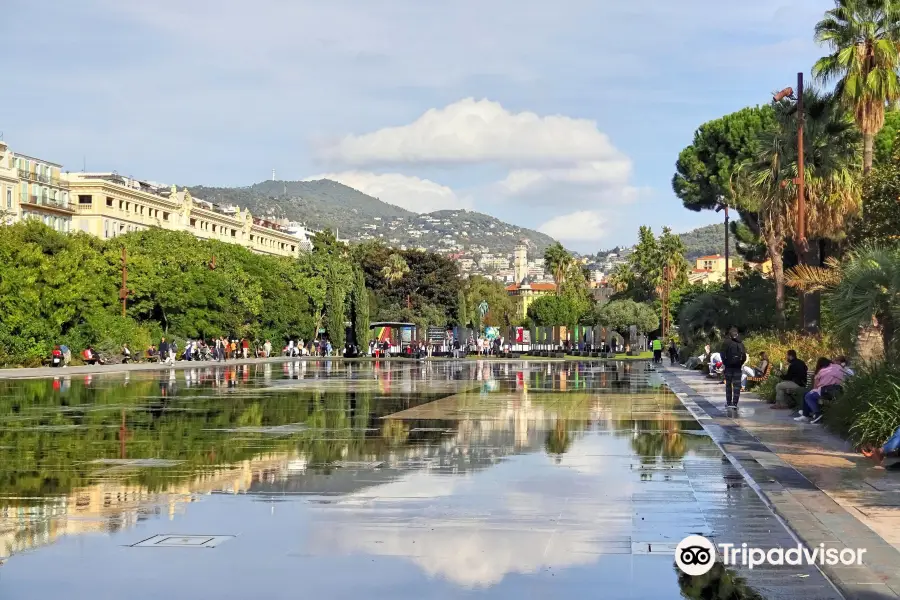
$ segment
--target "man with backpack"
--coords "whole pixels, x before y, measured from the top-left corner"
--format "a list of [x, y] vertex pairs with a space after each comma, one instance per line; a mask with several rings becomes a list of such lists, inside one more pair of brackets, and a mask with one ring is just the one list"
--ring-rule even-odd
[[728, 335], [722, 346], [721, 354], [723, 363], [726, 393], [726, 408], [737, 408], [739, 400], [741, 388], [742, 368], [747, 358], [745, 347], [739, 337], [737, 328], [733, 326], [729, 329]]

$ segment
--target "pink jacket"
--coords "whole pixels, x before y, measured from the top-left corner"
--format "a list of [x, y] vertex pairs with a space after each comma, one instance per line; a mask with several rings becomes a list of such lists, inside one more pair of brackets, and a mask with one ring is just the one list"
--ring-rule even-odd
[[814, 385], [813, 392], [821, 393], [823, 387], [834, 385], [840, 385], [847, 375], [841, 365], [833, 362], [831, 365], [822, 369], [815, 377], [813, 385]]

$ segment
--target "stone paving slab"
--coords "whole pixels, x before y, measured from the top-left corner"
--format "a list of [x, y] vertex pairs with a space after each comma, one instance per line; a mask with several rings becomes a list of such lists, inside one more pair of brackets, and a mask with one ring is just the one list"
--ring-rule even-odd
[[900, 511], [899, 477], [878, 467], [853, 451], [848, 443], [816, 425], [795, 423], [789, 411], [773, 410], [755, 394], [742, 394], [740, 414], [735, 417], [724, 412], [724, 389], [698, 372], [663, 368], [662, 374], [668, 385], [679, 397], [706, 412], [710, 418], [701, 422], [731, 460], [735, 461], [751, 478], [763, 498], [805, 545], [867, 549], [862, 566], [823, 566], [822, 570], [848, 599], [875, 599], [900, 598]]

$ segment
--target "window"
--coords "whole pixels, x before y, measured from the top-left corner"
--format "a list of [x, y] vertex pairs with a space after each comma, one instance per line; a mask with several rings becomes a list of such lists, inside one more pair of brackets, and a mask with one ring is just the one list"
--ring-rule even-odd
[[12, 209], [12, 189], [8, 187], [6, 191], [6, 208], [8, 209]]
[[232, 237], [236, 237], [236, 231], [235, 229], [231, 229], [231, 235]]
[[[170, 213], [166, 212], [163, 212], [163, 219], [164, 221], [168, 221], [169, 219]], [[192, 223], [192, 227], [193, 225], [195, 220], [193, 219], [191, 219]]]
[[107, 197], [106, 200], [106, 206], [111, 208], [114, 207], [114, 199], [110, 197]]
[[196, 228], [196, 219], [194, 218], [190, 218], [190, 227], [192, 228]]
[[125, 204], [121, 199], [119, 202], [119, 210], [123, 210], [124, 208]]
[[[65, 192], [62, 192], [62, 203], [64, 207], [68, 207], [69, 205], [69, 197], [68, 192], [63, 191]], [[68, 230], [68, 227], [65, 229]]]
[[[91, 205], [92, 203], [92, 196], [90, 195], [78, 195], [78, 204], [81, 205]], [[107, 199], [108, 204], [110, 199]]]

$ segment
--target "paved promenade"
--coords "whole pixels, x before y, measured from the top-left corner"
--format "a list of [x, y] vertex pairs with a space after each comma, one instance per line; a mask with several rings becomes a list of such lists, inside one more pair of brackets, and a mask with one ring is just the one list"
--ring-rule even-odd
[[818, 425], [796, 423], [790, 410], [773, 410], [754, 393], [742, 393], [739, 414], [735, 417], [725, 414], [724, 388], [700, 373], [676, 367], [662, 367], [661, 372], [668, 385], [698, 417], [734, 464], [754, 480], [764, 498], [801, 541], [811, 546], [867, 548], [862, 567], [823, 567], [823, 571], [848, 598], [873, 599], [900, 598], [900, 474], [874, 465], [852, 449], [848, 443]]

